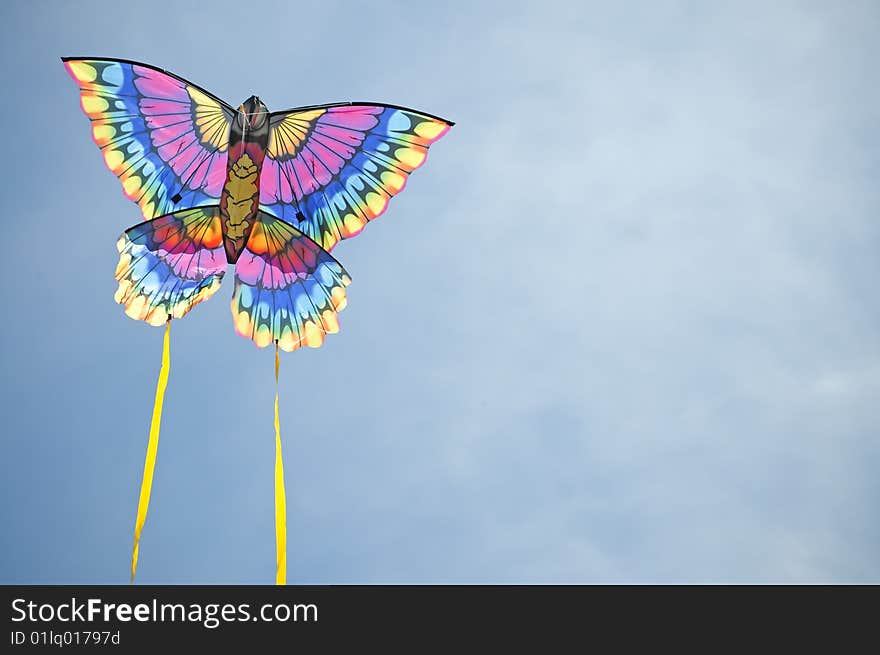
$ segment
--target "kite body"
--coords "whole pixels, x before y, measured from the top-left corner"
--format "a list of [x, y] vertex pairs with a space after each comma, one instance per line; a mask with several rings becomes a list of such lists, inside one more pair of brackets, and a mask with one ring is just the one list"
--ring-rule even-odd
[[80, 87], [81, 107], [92, 122], [92, 137], [103, 152], [105, 164], [119, 178], [126, 196], [137, 203], [146, 221], [126, 231], [116, 243], [121, 257], [115, 274], [119, 284], [115, 297], [129, 316], [157, 326], [184, 315], [219, 289], [227, 263], [236, 266], [232, 308], [235, 330], [262, 348], [275, 342], [284, 350], [321, 346], [326, 334], [338, 332], [338, 312], [346, 305], [345, 290], [351, 278], [329, 252], [339, 241], [359, 234], [366, 224], [385, 212], [390, 198], [403, 190], [409, 174], [424, 163], [429, 146], [447, 132], [452, 122], [407, 108], [375, 103], [342, 103], [309, 106], [272, 113], [253, 95], [236, 110], [212, 94], [182, 78], [149, 65], [116, 59], [64, 58], [65, 67]]
[[252, 230], [259, 207], [261, 170], [268, 144], [269, 132], [269, 116], [267, 108], [257, 97], [253, 96], [242, 104], [230, 131], [230, 140], [225, 183], [221, 195], [220, 208], [226, 254], [230, 264], [236, 263]]

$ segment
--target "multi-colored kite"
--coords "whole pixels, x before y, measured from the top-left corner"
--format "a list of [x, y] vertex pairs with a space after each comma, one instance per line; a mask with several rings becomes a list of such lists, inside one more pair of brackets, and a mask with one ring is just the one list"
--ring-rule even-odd
[[276, 520], [277, 584], [286, 583], [286, 516], [278, 407], [278, 349], [292, 351], [302, 346], [316, 347], [339, 329], [337, 315], [346, 305], [347, 271], [328, 253], [339, 241], [357, 235], [367, 223], [385, 212], [390, 198], [404, 189], [408, 175], [425, 161], [428, 147], [447, 132], [452, 122], [404, 107], [364, 102], [315, 105], [270, 113], [257, 96], [250, 96], [237, 110], [203, 89], [167, 71], [134, 61], [68, 56], [61, 61], [80, 88], [81, 107], [91, 121], [93, 138], [103, 153], [106, 165], [119, 179], [127, 196], [139, 205], [145, 221], [123, 232], [117, 243], [120, 257], [115, 276], [119, 284], [115, 297], [130, 317], [165, 327], [163, 351], [135, 529], [131, 576], [134, 581], [140, 535], [146, 516], [157, 449], [163, 397], [169, 371], [169, 334], [171, 318], [180, 318], [217, 291], [229, 263], [235, 266], [235, 283], [231, 305], [235, 330], [261, 348], [275, 343]]

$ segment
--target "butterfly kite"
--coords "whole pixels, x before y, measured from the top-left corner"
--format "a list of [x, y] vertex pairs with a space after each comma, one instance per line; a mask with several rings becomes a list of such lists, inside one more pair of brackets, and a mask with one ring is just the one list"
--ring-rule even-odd
[[130, 580], [135, 577], [140, 536], [147, 513], [158, 441], [162, 404], [168, 376], [170, 320], [180, 318], [219, 289], [228, 264], [234, 265], [234, 287], [231, 305], [235, 331], [262, 348], [275, 343], [275, 492], [277, 584], [286, 582], [286, 514], [278, 407], [278, 351], [321, 346], [326, 334], [339, 331], [337, 314], [345, 307], [349, 274], [329, 253], [339, 241], [358, 235], [367, 223], [385, 212], [390, 198], [403, 190], [409, 174], [424, 163], [429, 146], [445, 134], [454, 123], [432, 115], [398, 106], [364, 102], [317, 105], [272, 112], [254, 95], [236, 109], [187, 80], [152, 66], [127, 60], [71, 57], [61, 59], [80, 90], [81, 107], [90, 120], [93, 139], [102, 151], [105, 164], [121, 182], [125, 195], [139, 206], [144, 221], [126, 230], [116, 243], [120, 256], [115, 276], [119, 284], [114, 298], [130, 317], [165, 328], [162, 359], [135, 528]]

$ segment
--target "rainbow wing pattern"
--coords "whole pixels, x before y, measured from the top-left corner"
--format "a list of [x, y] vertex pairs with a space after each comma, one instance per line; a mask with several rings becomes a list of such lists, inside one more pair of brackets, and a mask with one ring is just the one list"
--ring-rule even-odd
[[132, 318], [145, 321], [153, 325], [162, 325], [169, 317], [181, 318], [197, 304], [207, 299], [220, 287], [227, 263], [222, 237], [219, 207], [205, 207], [181, 211], [156, 218], [133, 227], [123, 233], [117, 243], [120, 257], [115, 276], [119, 284], [115, 297], [116, 302], [124, 305], [126, 314]]
[[93, 139], [102, 150], [107, 167], [120, 179], [125, 195], [138, 204], [146, 220], [172, 212], [177, 208], [188, 208], [217, 203], [225, 177], [229, 129], [235, 112], [220, 100], [202, 89], [168, 72], [146, 65], [120, 60], [77, 58], [64, 58], [65, 67], [80, 89], [82, 108], [91, 121]]
[[445, 134], [453, 123], [408, 109], [384, 105], [361, 103], [317, 106], [272, 114], [270, 138], [260, 181], [262, 208], [295, 226], [329, 251], [341, 240], [357, 235], [367, 223], [383, 213], [391, 197], [403, 190], [409, 174], [424, 163], [429, 146]]
[[292, 351], [304, 346], [319, 347], [328, 333], [335, 333], [339, 329], [337, 313], [346, 305], [345, 288], [351, 281], [347, 273], [335, 259], [305, 235], [282, 220], [260, 211], [245, 248], [235, 266], [235, 287], [231, 305], [235, 329], [239, 335], [251, 339], [261, 349], [277, 340], [281, 350]]

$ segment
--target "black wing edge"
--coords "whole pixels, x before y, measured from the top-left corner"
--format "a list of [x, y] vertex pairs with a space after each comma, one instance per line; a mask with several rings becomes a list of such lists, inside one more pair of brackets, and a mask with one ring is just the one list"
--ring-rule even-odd
[[64, 56], [60, 58], [62, 62], [75, 61], [79, 60], [86, 61], [90, 60], [107, 61], [135, 65], [142, 67], [151, 69], [169, 76], [197, 89], [217, 102], [224, 108], [229, 111], [233, 116], [237, 112], [227, 103], [202, 87], [174, 73], [156, 66], [133, 60], [119, 58], [107, 57]]
[[383, 103], [364, 101], [351, 101], [347, 102], [342, 102], [303, 106], [270, 113], [270, 120], [279, 116], [298, 112], [344, 106], [355, 106], [353, 105], [384, 107], [406, 111], [425, 116], [445, 123], [450, 127], [455, 125], [455, 122], [449, 120], [423, 111], [403, 106]]

